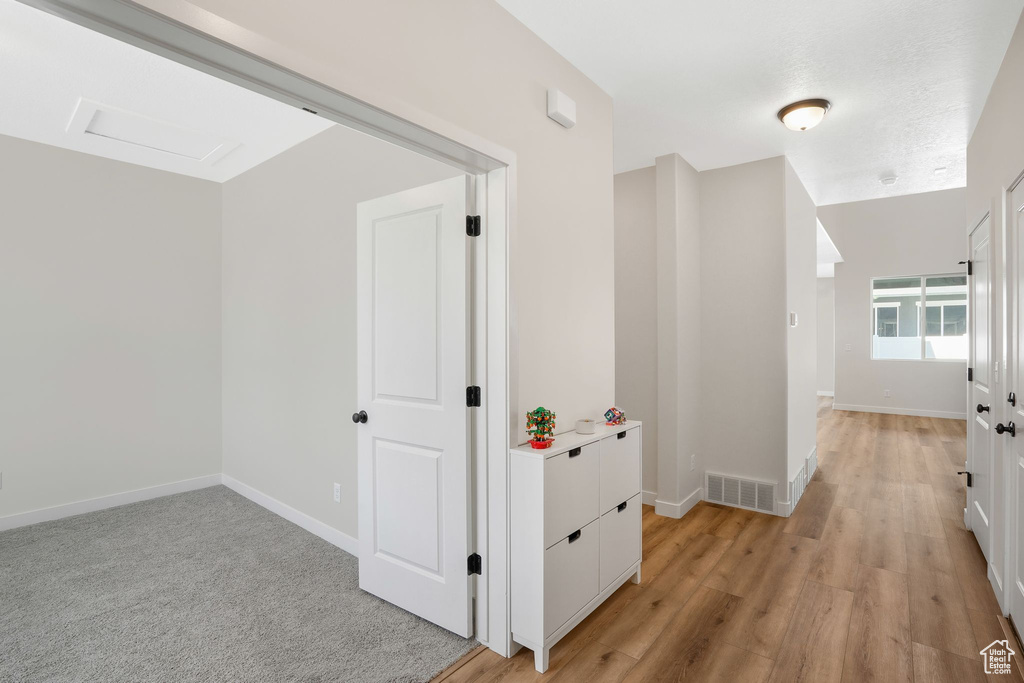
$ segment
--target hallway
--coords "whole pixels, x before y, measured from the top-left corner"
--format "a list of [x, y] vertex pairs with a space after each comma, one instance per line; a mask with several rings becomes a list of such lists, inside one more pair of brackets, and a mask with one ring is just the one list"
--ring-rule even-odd
[[[868, 681], [965, 682], [986, 680], [979, 651], [995, 639], [1013, 638], [987, 580], [985, 563], [974, 537], [963, 525], [964, 481], [956, 473], [964, 462], [965, 428], [963, 421], [834, 411], [830, 399], [818, 399], [818, 469], [793, 515], [787, 519], [701, 502], [680, 521], [656, 516], [651, 507], [644, 507], [643, 583], [627, 584], [553, 649], [547, 675], [534, 672], [532, 653], [524, 650], [508, 661], [481, 647], [438, 678], [447, 681], [685, 681], [862, 682]], [[1021, 681], [1018, 656], [1013, 659], [1014, 676], [1001, 679]]]

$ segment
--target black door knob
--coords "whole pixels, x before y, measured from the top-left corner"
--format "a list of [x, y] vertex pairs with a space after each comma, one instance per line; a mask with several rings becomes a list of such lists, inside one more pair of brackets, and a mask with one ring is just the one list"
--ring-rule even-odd
[[353, 414], [352, 419], [354, 423], [366, 423], [368, 419], [367, 413], [364, 411], [360, 411]]
[[1015, 437], [1015, 424], [1011, 421], [1005, 426], [1001, 423], [997, 424], [995, 429], [998, 434], [1002, 434], [1008, 432], [1011, 437]]
[[990, 410], [990, 406], [985, 406], [979, 403], [976, 409], [978, 413], [987, 412], [991, 411]]

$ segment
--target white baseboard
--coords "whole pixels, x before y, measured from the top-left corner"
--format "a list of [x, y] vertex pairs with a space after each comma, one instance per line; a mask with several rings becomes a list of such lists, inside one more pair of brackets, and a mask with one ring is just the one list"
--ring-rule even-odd
[[199, 489], [221, 484], [221, 474], [213, 474], [195, 478], [154, 486], [36, 510], [0, 517], [0, 531], [83, 514]]
[[657, 494], [655, 491], [642, 490], [642, 504], [645, 505], [652, 505], [652, 506], [656, 504]]
[[835, 403], [832, 410], [902, 415], [951, 419], [967, 420], [967, 415], [965, 412], [954, 412], [910, 409], [875, 406], [867, 406]]
[[222, 484], [252, 501], [354, 556], [358, 556], [358, 540], [295, 509], [227, 475], [213, 474], [204, 476], [52, 507], [0, 517], [0, 531], [102, 510]]
[[703, 488], [698, 488], [685, 499], [679, 503], [675, 503], [659, 500], [655, 500], [655, 513], [659, 515], [677, 519], [681, 518], [701, 500], [703, 496]]
[[791, 516], [794, 505], [789, 501], [776, 500], [776, 509], [775, 516], [786, 517]]
[[359, 548], [357, 539], [344, 533], [276, 499], [225, 474], [221, 475], [223, 484], [237, 493], [330, 543], [353, 556], [358, 557]]
[[834, 391], [817, 391], [817, 396], [822, 397], [834, 397]]

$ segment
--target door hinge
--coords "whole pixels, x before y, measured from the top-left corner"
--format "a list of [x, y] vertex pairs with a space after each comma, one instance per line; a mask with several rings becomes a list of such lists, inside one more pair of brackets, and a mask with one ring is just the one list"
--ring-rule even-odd
[[973, 263], [971, 259], [966, 261], [960, 261], [957, 263], [961, 265], [966, 264], [967, 268], [967, 274], [972, 276], [973, 272]]
[[967, 474], [967, 480], [966, 487], [973, 487], [973, 476], [971, 472], [962, 471], [957, 473], [958, 475], [963, 474]]
[[967, 370], [967, 378], [968, 382], [974, 381], [973, 380], [973, 368], [968, 367]]
[[468, 574], [471, 575], [475, 574], [480, 575], [482, 574], [482, 559], [480, 555], [475, 552], [468, 557]]
[[466, 220], [466, 231], [468, 236], [475, 237], [480, 236], [481, 232], [481, 219], [480, 215], [472, 216], [467, 215]]
[[473, 385], [466, 388], [466, 399], [467, 407], [481, 407], [481, 387]]

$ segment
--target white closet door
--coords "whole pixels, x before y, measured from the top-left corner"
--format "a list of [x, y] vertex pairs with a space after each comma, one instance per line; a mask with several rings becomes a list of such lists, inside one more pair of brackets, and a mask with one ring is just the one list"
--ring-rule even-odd
[[358, 410], [366, 412], [366, 421], [359, 425], [359, 587], [462, 636], [472, 635], [470, 584], [467, 568], [470, 533], [469, 427], [466, 400], [468, 370], [466, 177], [460, 177], [362, 203], [358, 207]]
[[[1011, 325], [1011, 347], [1013, 354], [1013, 373], [1010, 379], [1008, 390], [1017, 393], [1016, 405], [1010, 409], [1011, 418], [1019, 428], [1024, 427], [1024, 346], [1024, 268], [1024, 182], [1018, 184], [1012, 194], [1008, 215], [1008, 226], [1014, 251], [1011, 291], [1014, 313]], [[1009, 612], [1018, 628], [1024, 625], [1024, 499], [1024, 433], [1011, 440], [1005, 464], [1011, 481], [1011, 496], [1007, 506], [1009, 521], [1007, 525], [1009, 566], [1012, 579], [1008, 585]]]
[[992, 478], [992, 467], [994, 428], [993, 414], [999, 409], [992, 404], [1000, 398], [993, 395], [992, 312], [991, 304], [992, 268], [991, 219], [987, 218], [970, 233], [969, 244], [973, 273], [969, 278], [970, 314], [970, 329], [973, 375], [971, 386], [971, 406], [979, 405], [991, 407], [988, 412], [971, 411], [968, 432], [971, 460], [970, 466], [973, 476], [973, 486], [968, 489], [968, 517], [971, 527], [986, 558], [991, 560]]

